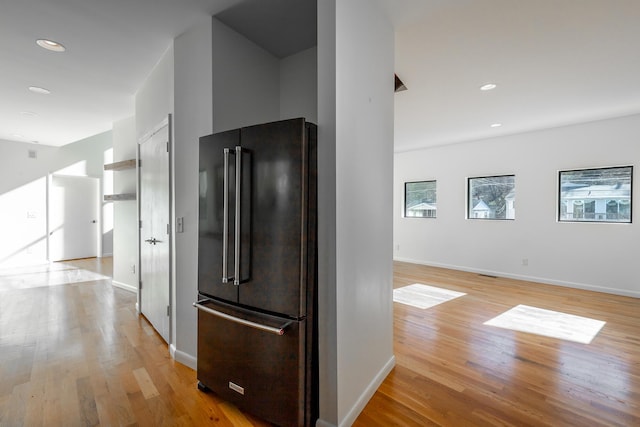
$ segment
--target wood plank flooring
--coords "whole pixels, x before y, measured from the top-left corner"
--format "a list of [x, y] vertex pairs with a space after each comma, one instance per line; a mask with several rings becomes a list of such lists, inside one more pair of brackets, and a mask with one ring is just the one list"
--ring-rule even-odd
[[[375, 394], [354, 425], [359, 427], [396, 426], [640, 426], [640, 299], [630, 298], [507, 279], [485, 277], [475, 274], [397, 262], [394, 269], [394, 288], [420, 283], [467, 293], [467, 295], [425, 310], [394, 302], [394, 349], [397, 365]], [[487, 326], [482, 324], [519, 304], [602, 320], [608, 322], [589, 345]]]
[[[355, 423], [355, 427], [401, 426], [640, 426], [640, 299], [615, 296], [395, 262], [394, 288], [419, 282], [468, 294], [426, 310], [394, 303], [394, 350], [398, 363]], [[218, 399], [214, 394], [197, 391], [195, 371], [170, 359], [166, 345], [135, 309], [135, 295], [110, 285], [111, 266], [108, 258], [101, 263], [94, 260], [77, 260], [54, 266], [55, 273], [42, 268], [28, 275], [24, 270], [0, 271], [0, 426], [202, 426], [265, 426], [269, 425]], [[486, 321], [520, 304], [602, 320], [608, 322], [590, 344], [586, 345], [483, 325]], [[60, 284], [59, 271], [64, 270], [69, 283]], [[106, 277], [96, 281], [95, 273]]]
[[[111, 276], [111, 259], [103, 258], [101, 263], [94, 259], [65, 262], [52, 265], [0, 271], [0, 426], [201, 426], [205, 425], [228, 426], [266, 426], [270, 425], [245, 414], [211, 394], [197, 391], [195, 371], [170, 359], [166, 344], [146, 321], [135, 313], [135, 294], [113, 287], [109, 277], [94, 281], [96, 275]], [[69, 283], [60, 283], [61, 270]]]

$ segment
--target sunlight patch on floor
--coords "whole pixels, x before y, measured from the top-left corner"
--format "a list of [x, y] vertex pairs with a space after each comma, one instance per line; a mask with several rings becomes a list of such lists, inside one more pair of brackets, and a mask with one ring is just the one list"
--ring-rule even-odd
[[0, 291], [35, 288], [37, 287], [56, 286], [69, 284], [102, 280], [110, 280], [111, 277], [100, 274], [84, 269], [62, 263], [48, 263], [33, 266], [14, 268], [6, 268], [0, 269]]
[[534, 334], [576, 342], [580, 343], [589, 344], [607, 322], [594, 319], [523, 305], [519, 305], [484, 323], [484, 325]]
[[462, 296], [467, 294], [417, 283], [399, 288], [393, 290], [393, 301], [422, 309], [426, 309]]

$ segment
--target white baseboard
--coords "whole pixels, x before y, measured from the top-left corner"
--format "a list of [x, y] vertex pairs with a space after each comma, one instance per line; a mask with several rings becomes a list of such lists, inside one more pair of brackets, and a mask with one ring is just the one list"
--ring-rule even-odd
[[315, 425], [317, 427], [336, 427], [336, 425], [325, 421], [320, 419], [318, 419]]
[[535, 282], [552, 285], [605, 293], [616, 295], [640, 298], [640, 292], [626, 290], [622, 289], [612, 288], [573, 282], [564, 281], [534, 276], [521, 275], [495, 271], [474, 268], [463, 266], [446, 264], [412, 259], [399, 257], [394, 257], [394, 261], [406, 262], [416, 264], [450, 269], [474, 273], [494, 276], [519, 280]]
[[106, 257], [112, 257], [113, 255], [113, 253], [104, 253], [100, 256], [101, 258]]
[[171, 344], [169, 348], [171, 357], [178, 362], [195, 370], [197, 369], [197, 358], [189, 354], [176, 349], [175, 345]]
[[375, 393], [384, 380], [395, 366], [395, 356], [392, 356], [365, 389], [351, 409], [340, 423], [338, 427], [347, 427], [352, 425]]
[[138, 290], [137, 287], [127, 284], [113, 280], [112, 281], [112, 285], [119, 288], [135, 293], [137, 293]]

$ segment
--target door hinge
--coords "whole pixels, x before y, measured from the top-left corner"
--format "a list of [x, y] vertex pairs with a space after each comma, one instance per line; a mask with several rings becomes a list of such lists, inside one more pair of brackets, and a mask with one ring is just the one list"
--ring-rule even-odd
[[143, 286], [143, 282], [141, 281], [139, 281], [139, 287], [141, 290]]
[[170, 305], [167, 305], [167, 314], [165, 315], [170, 316]]
[[169, 143], [167, 140], [166, 147], [166, 151], [169, 152]]
[[167, 224], [167, 235], [171, 234], [170, 233], [170, 224]]
[[142, 220], [139, 220], [139, 228], [142, 229]]
[[138, 161], [138, 167], [140, 168], [142, 166], [142, 162], [140, 158]]

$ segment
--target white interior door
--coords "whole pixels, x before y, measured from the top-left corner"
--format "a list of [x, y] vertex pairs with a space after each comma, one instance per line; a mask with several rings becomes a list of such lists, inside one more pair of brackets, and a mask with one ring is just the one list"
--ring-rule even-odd
[[49, 260], [54, 261], [93, 257], [98, 256], [98, 236], [99, 226], [98, 222], [99, 190], [99, 179], [90, 177], [52, 175], [49, 197]]
[[170, 128], [168, 119], [157, 126], [154, 131], [140, 141], [139, 153], [140, 161], [139, 171], [140, 183], [140, 275], [141, 279], [140, 290], [140, 310], [164, 339], [169, 343], [170, 317], [170, 228], [170, 186], [169, 163]]

